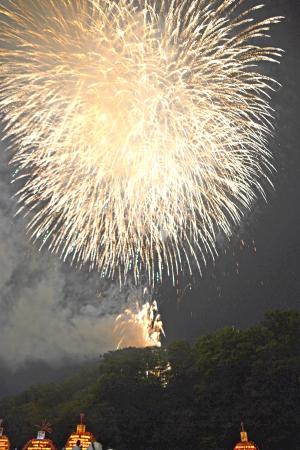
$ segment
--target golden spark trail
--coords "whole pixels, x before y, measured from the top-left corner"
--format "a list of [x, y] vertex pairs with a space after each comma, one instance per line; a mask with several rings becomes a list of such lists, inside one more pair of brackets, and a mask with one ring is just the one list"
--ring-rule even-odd
[[10, 138], [10, 147], [15, 151], [12, 161], [18, 166], [16, 177], [24, 180], [18, 196], [21, 212], [31, 211], [28, 229], [33, 238], [64, 258], [80, 265], [87, 264], [109, 277], [118, 274], [123, 281], [130, 269], [138, 280], [141, 271], [146, 270], [151, 283], [165, 271], [174, 278], [186, 262], [191, 270], [192, 260], [200, 267], [208, 254], [214, 256], [216, 233], [220, 231], [230, 237], [232, 225], [238, 224], [244, 212], [250, 209], [258, 194], [264, 195], [263, 185], [269, 178], [273, 161], [267, 144], [272, 132], [272, 112], [269, 95], [277, 83], [259, 70], [258, 63], [278, 60], [281, 50], [258, 43], [281, 18], [253, 19], [261, 5], [244, 9], [245, 0], [16, 0], [0, 0], [0, 110], [5, 122], [5, 136]]

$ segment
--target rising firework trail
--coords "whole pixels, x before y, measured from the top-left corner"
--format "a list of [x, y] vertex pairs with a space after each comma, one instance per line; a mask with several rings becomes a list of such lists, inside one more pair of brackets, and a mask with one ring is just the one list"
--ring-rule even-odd
[[239, 223], [243, 213], [251, 207], [257, 195], [264, 195], [263, 187], [272, 170], [272, 159], [267, 143], [272, 133], [272, 111], [268, 96], [277, 84], [258, 69], [258, 62], [279, 60], [280, 50], [258, 42], [280, 18], [254, 19], [262, 5], [246, 8], [243, 0], [0, 0], [0, 109], [5, 121], [5, 134], [15, 152], [12, 161], [17, 166], [16, 177], [24, 180], [19, 193], [20, 211], [30, 211], [28, 229], [33, 238], [64, 258], [79, 265], [86, 264], [108, 276], [119, 275], [123, 281], [130, 269], [138, 280], [141, 270], [146, 270], [150, 283], [165, 271], [174, 278], [186, 263], [190, 270], [194, 260], [200, 269], [207, 256], [216, 254], [215, 241], [217, 231], [229, 236], [233, 225]]

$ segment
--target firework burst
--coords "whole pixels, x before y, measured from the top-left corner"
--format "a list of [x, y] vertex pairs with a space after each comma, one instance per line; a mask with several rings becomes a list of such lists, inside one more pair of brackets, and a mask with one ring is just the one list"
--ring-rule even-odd
[[114, 329], [114, 334], [118, 342], [117, 347], [118, 349], [132, 346], [137, 347], [161, 347], [161, 336], [165, 336], [163, 325], [160, 314], [158, 312], [157, 302], [155, 301], [145, 303], [141, 306], [137, 301], [134, 307], [128, 308], [116, 318]]
[[239, 222], [244, 211], [250, 208], [270, 173], [272, 159], [267, 146], [272, 130], [272, 110], [269, 103], [269, 94], [276, 82], [260, 72], [256, 65], [261, 61], [275, 61], [280, 55], [280, 50], [258, 44], [259, 38], [266, 36], [271, 24], [278, 22], [278, 17], [257, 21], [252, 18], [261, 5], [243, 9], [244, 0], [118, 0], [0, 0], [0, 108], [6, 124], [5, 133], [15, 151], [13, 161], [17, 166], [17, 178], [24, 178], [24, 183], [19, 192], [20, 211], [32, 211], [28, 227], [33, 238], [64, 258], [79, 264], [88, 264], [110, 277], [118, 273], [123, 280], [130, 269], [138, 279], [142, 267], [146, 270], [150, 281], [154, 281], [155, 272], [161, 277], [164, 269], [174, 277], [186, 262], [190, 268], [193, 259], [199, 267], [208, 254], [215, 255], [215, 235], [219, 230], [229, 237], [232, 225]]

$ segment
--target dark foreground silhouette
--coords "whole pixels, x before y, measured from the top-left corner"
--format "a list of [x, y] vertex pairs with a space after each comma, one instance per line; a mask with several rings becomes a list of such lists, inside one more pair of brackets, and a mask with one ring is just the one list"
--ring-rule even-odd
[[245, 331], [228, 328], [198, 339], [195, 343], [175, 342], [166, 348], [126, 349], [105, 354], [97, 365], [84, 369], [72, 378], [60, 383], [34, 387], [20, 395], [2, 400], [0, 404], [0, 414], [5, 418], [6, 430], [14, 447], [21, 447], [33, 435], [33, 426], [46, 417], [53, 425], [52, 438], [60, 449], [64, 445], [80, 412], [85, 411], [87, 424], [93, 433], [100, 436], [104, 445], [121, 450], [231, 450], [239, 439], [238, 426], [243, 419], [251, 436], [261, 450], [298, 450], [300, 439], [300, 314], [296, 312], [269, 312], [260, 324]]

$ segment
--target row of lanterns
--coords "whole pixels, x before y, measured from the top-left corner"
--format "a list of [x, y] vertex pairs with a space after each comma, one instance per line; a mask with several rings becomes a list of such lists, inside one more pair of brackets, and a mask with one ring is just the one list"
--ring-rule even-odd
[[[28, 441], [25, 445], [22, 450], [57, 450], [52, 440], [46, 437], [46, 432], [51, 433], [51, 426], [47, 422], [43, 422], [38, 432], [37, 437]], [[94, 435], [90, 432], [86, 431], [86, 426], [83, 422], [84, 414], [80, 414], [80, 424], [77, 425], [76, 432], [72, 433], [69, 438], [65, 447], [65, 450], [72, 450], [78, 440], [81, 442], [82, 450], [86, 450], [90, 444], [94, 441]], [[252, 442], [248, 440], [248, 435], [244, 428], [243, 422], [241, 425], [241, 441], [234, 446], [234, 450], [258, 450], [258, 447]], [[2, 421], [0, 421], [0, 450], [10, 450], [10, 442], [8, 437], [4, 433], [4, 429], [2, 426]]]
[[[44, 421], [41, 426], [37, 434], [37, 437], [30, 440], [25, 444], [22, 450], [57, 450], [55, 445], [52, 440], [46, 437], [46, 433], [51, 433], [51, 425]], [[91, 443], [95, 440], [93, 434], [86, 430], [86, 426], [83, 422], [84, 414], [80, 414], [80, 424], [77, 425], [76, 431], [71, 434], [65, 446], [65, 450], [72, 450], [78, 440], [80, 440], [82, 450], [86, 450]], [[0, 423], [0, 450], [10, 450], [10, 446], [11, 447], [9, 438], [4, 434], [4, 429], [2, 426], [2, 420]]]

